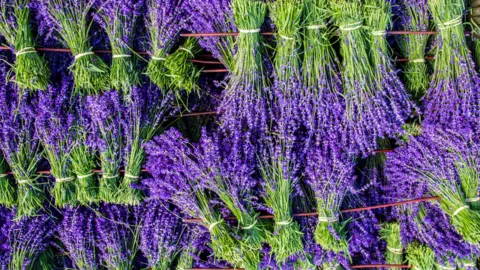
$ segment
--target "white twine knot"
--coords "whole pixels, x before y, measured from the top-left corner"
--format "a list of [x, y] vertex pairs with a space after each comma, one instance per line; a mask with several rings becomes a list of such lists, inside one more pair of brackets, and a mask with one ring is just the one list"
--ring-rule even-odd
[[116, 54], [111, 57], [113, 58], [128, 58], [132, 57], [132, 55], [124, 54]]
[[470, 198], [466, 199], [466, 202], [476, 202], [480, 201], [480, 197], [476, 197], [474, 198]]
[[126, 174], [124, 176], [128, 178], [135, 179], [139, 179], [139, 176], [135, 176], [128, 173], [124, 173]]
[[104, 175], [103, 176], [102, 178], [105, 179], [111, 179], [119, 177], [119, 174], [117, 174], [112, 176]]
[[420, 59], [415, 59], [410, 61], [410, 62], [415, 63], [424, 63], [427, 61], [423, 58], [418, 58]]
[[387, 30], [380, 30], [376, 31], [373, 31], [372, 34], [374, 36], [385, 36], [387, 32], [385, 31]]
[[89, 173], [91, 174], [77, 176], [78, 179], [82, 179], [90, 177], [94, 175], [94, 173]]
[[8, 174], [0, 174], [0, 178], [4, 178], [8, 176]]
[[15, 54], [17, 57], [24, 54], [33, 53], [37, 53], [37, 52], [34, 47], [28, 47], [24, 48], [15, 53]]
[[194, 55], [191, 50], [188, 49], [184, 47], [181, 47], [178, 49], [186, 51], [188, 53], [193, 57], [194, 57]]
[[74, 180], [76, 178], [72, 177], [68, 177], [64, 178], [60, 178], [56, 179], [56, 182], [61, 183], [66, 182], [70, 182]]
[[334, 217], [318, 217], [318, 222], [322, 222], [333, 223], [338, 221], [340, 219], [336, 216]]
[[279, 225], [283, 226], [291, 224], [293, 221], [294, 220], [290, 219], [288, 220], [277, 222], [275, 223], [278, 225]]
[[454, 212], [452, 216], [454, 217], [455, 216], [463, 210], [471, 208], [467, 205], [465, 205], [459, 208]]
[[324, 24], [320, 24], [318, 25], [312, 25], [305, 27], [308, 29], [313, 29], [311, 30], [315, 29], [319, 29], [326, 28], [326, 25]]
[[356, 30], [362, 27], [363, 26], [363, 22], [361, 21], [360, 21], [350, 24], [339, 26], [340, 30], [345, 31], [351, 31]]
[[222, 223], [223, 221], [224, 220], [220, 220], [218, 221], [217, 221], [213, 223], [210, 224], [208, 228], [209, 232], [210, 231], [218, 225]]
[[95, 53], [93, 52], [83, 52], [85, 53], [81, 53], [74, 56], [75, 60], [77, 60], [82, 57], [90, 55], [92, 55]]
[[17, 183], [20, 184], [24, 184], [29, 182], [31, 180], [25, 179], [24, 179], [17, 180]]
[[387, 245], [387, 250], [391, 252], [392, 253], [400, 255], [403, 254], [403, 248], [395, 248], [388, 246]]
[[257, 223], [257, 220], [255, 220], [252, 224], [246, 227], [242, 227], [243, 230], [249, 230], [253, 228]]
[[165, 58], [153, 56], [151, 56], [151, 59], [155, 61], [164, 61], [167, 59]]
[[462, 15], [460, 15], [460, 16], [456, 18], [446, 22], [442, 23], [437, 27], [441, 30], [442, 30], [454, 27], [462, 24]]
[[259, 28], [257, 29], [239, 29], [239, 32], [242, 33], [259, 33], [261, 29]]

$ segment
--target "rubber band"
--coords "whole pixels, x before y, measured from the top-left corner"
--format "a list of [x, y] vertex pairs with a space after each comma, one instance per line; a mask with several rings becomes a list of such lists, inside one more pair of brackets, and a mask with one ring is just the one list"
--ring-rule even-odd
[[253, 228], [257, 223], [257, 220], [255, 220], [254, 223], [253, 223], [250, 225], [246, 227], [242, 227], [243, 230], [249, 230]]
[[400, 255], [403, 254], [403, 248], [395, 248], [388, 246], [387, 245], [387, 250], [391, 252], [392, 253]]
[[474, 198], [470, 198], [466, 199], [466, 202], [476, 202], [480, 201], [480, 197], [476, 197]]
[[31, 180], [25, 179], [21, 179], [23, 180], [17, 180], [17, 183], [20, 184], [24, 184], [29, 182]]
[[127, 173], [126, 172], [124, 176], [132, 179], [138, 179], [139, 177], [140, 176], [135, 176]]
[[111, 179], [119, 177], [119, 174], [117, 174], [112, 176], [104, 175], [103, 176], [102, 178], [105, 179]]
[[295, 40], [293, 39], [295, 38], [282, 35], [278, 35], [284, 39], [289, 40]]
[[151, 59], [157, 61], [164, 61], [167, 59], [165, 58], [159, 57], [151, 56]]
[[324, 24], [319, 24], [321, 25], [312, 25], [305, 27], [308, 29], [320, 29], [328, 27]]
[[374, 31], [373, 30], [372, 35], [377, 36], [385, 36], [387, 34], [386, 30], [377, 30], [379, 31]]
[[8, 174], [0, 174], [0, 178], [4, 178], [8, 176]]
[[442, 23], [437, 27], [441, 30], [442, 30], [454, 27], [462, 24], [462, 15], [460, 15], [460, 16], [450, 21], [443, 23]]
[[77, 176], [78, 179], [82, 179], [90, 177], [94, 175], [96, 173], [92, 173], [90, 174]]
[[131, 55], [123, 54], [117, 54], [119, 55], [114, 55], [111, 57], [115, 59], [116, 58], [129, 58], [133, 56]]
[[76, 178], [74, 177], [65, 177], [67, 178], [62, 178], [56, 179], [56, 182], [60, 183], [65, 182], [70, 182], [74, 180]]
[[178, 48], [181, 50], [183, 50], [187, 52], [193, 57], [194, 57], [194, 54], [192, 53], [193, 52], [183, 47]]
[[454, 212], [452, 216], [454, 217], [455, 216], [463, 210], [471, 208], [467, 205], [465, 205], [459, 208]]
[[340, 219], [337, 217], [318, 217], [318, 221], [321, 222], [333, 223], [338, 221]]
[[15, 53], [16, 54], [14, 55], [18, 57], [19, 55], [31, 53], [37, 53], [37, 52], [34, 47], [27, 47], [25, 48], [24, 48]]
[[83, 52], [85, 53], [81, 53], [74, 56], [75, 60], [77, 60], [82, 57], [94, 54], [94, 52]]
[[423, 58], [418, 58], [420, 59], [415, 59], [410, 61], [410, 62], [415, 63], [424, 63], [427, 61]]
[[242, 33], [259, 33], [261, 29], [259, 28], [257, 29], [239, 29], [239, 32]]
[[281, 225], [282, 226], [291, 224], [293, 221], [292, 219], [288, 220], [279, 222], [276, 222], [277, 225]]
[[210, 231], [218, 225], [224, 221], [222, 220], [220, 220], [215, 222], [211, 224], [210, 223], [208, 230]]
[[351, 31], [356, 30], [362, 27], [363, 26], [363, 22], [362, 21], [358, 21], [360, 22], [356, 22], [351, 24], [344, 25], [339, 27], [341, 29], [339, 30], [346, 31]]

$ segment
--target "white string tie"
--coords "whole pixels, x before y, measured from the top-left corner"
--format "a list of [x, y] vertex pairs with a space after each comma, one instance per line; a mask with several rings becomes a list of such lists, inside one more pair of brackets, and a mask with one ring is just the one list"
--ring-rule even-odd
[[257, 223], [257, 220], [255, 220], [252, 224], [246, 227], [242, 227], [243, 230], [249, 230], [253, 228]]
[[184, 47], [181, 47], [178, 49], [186, 51], [188, 53], [193, 57], [194, 57], [194, 53], [193, 55], [192, 51], [189, 50]]
[[259, 28], [257, 29], [239, 29], [239, 32], [242, 33], [259, 33], [261, 29]]
[[418, 58], [420, 59], [415, 59], [410, 61], [410, 62], [415, 63], [424, 63], [427, 61], [423, 58]]
[[315, 29], [319, 29], [326, 28], [326, 25], [325, 24], [321, 24], [319, 25], [313, 25], [307, 26], [307, 29], [313, 29], [311, 30]]
[[208, 230], [210, 231], [218, 225], [224, 221], [222, 220], [220, 220], [215, 222], [211, 224], [210, 223]]
[[341, 26], [340, 25], [340, 30], [345, 31], [351, 31], [356, 30], [362, 27], [363, 26], [363, 22], [361, 21], [353, 23]]
[[104, 175], [103, 176], [102, 178], [105, 179], [111, 179], [119, 177], [119, 174], [117, 174], [112, 176]]
[[480, 197], [476, 197], [474, 198], [470, 198], [466, 199], [466, 202], [476, 202], [480, 201]]
[[157, 61], [164, 61], [167, 59], [165, 58], [159, 57], [151, 56], [151, 59]]
[[377, 36], [385, 36], [387, 32], [385, 31], [387, 30], [377, 30], [379, 31], [374, 31], [373, 30], [372, 35]]
[[454, 217], [455, 216], [463, 210], [471, 208], [467, 205], [465, 205], [459, 208], [454, 212], [452, 216]]
[[333, 223], [338, 221], [340, 219], [337, 217], [318, 217], [318, 221], [321, 222]]
[[460, 15], [460, 16], [450, 21], [443, 23], [440, 24], [438, 28], [441, 30], [442, 30], [454, 27], [462, 24], [462, 15]]
[[277, 225], [281, 225], [282, 226], [291, 224], [293, 221], [292, 219], [284, 221], [276, 222]]
[[0, 178], [4, 178], [8, 176], [8, 174], [0, 174]]
[[395, 248], [388, 246], [387, 245], [387, 250], [395, 254], [401, 255], [402, 253], [403, 255], [403, 248]]
[[139, 179], [139, 176], [135, 176], [127, 173], [126, 172], [125, 177], [133, 179]]
[[32, 53], [36, 53], [38, 52], [34, 49], [36, 48], [31, 47], [28, 47], [24, 48], [15, 53], [15, 54], [17, 57], [24, 54]]
[[78, 179], [82, 179], [90, 177], [94, 175], [94, 173], [92, 173], [90, 174], [77, 176]]
[[115, 54], [117, 55], [113, 55], [112, 58], [128, 58], [132, 57], [132, 55], [122, 54]]
[[56, 179], [56, 182], [60, 183], [65, 182], [70, 182], [74, 180], [76, 178], [72, 177], [65, 177], [67, 178], [62, 178]]
[[79, 60], [78, 59], [85, 56], [92, 55], [95, 53], [93, 52], [86, 52], [82, 53], [75, 55], [75, 60]]

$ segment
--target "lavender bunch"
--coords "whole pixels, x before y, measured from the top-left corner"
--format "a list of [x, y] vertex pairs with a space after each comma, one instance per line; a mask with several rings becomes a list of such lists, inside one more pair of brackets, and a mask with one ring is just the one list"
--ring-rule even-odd
[[[36, 116], [34, 98], [27, 95], [20, 95], [19, 90], [10, 83], [0, 84], [0, 121], [1, 125], [0, 140], [0, 147], [17, 183], [17, 209], [16, 213], [18, 217], [29, 216], [35, 215], [36, 212], [43, 207], [44, 196], [44, 191], [43, 184], [39, 181], [39, 177], [36, 173], [37, 169], [37, 165], [41, 158], [41, 150], [37, 135], [35, 131], [34, 122]], [[6, 73], [5, 65], [0, 65], [0, 76], [4, 76]]]
[[[427, 92], [429, 84], [429, 76], [427, 72], [428, 67], [425, 60], [425, 52], [429, 37], [428, 35], [404, 35], [400, 37], [400, 48], [404, 55], [410, 61], [405, 64], [404, 76], [406, 89], [417, 99], [420, 99]], [[430, 18], [427, 0], [404, 0], [400, 3], [401, 5], [402, 11], [399, 17], [400, 24], [403, 30], [408, 31], [428, 31], [430, 28]]]
[[146, 0], [147, 9], [146, 20], [145, 18], [149, 39], [149, 53], [151, 57], [148, 63], [146, 74], [152, 82], [158, 86], [162, 91], [166, 92], [167, 88], [170, 84], [165, 65], [165, 61], [167, 56], [171, 51], [175, 45], [179, 32], [184, 28], [186, 19], [183, 7], [183, 0]]
[[0, 263], [0, 269], [8, 269], [8, 265], [10, 261], [11, 246], [9, 244], [9, 231], [12, 226], [15, 215], [13, 211], [4, 207], [0, 206]]
[[87, 208], [79, 207], [77, 208], [68, 208], [64, 210], [62, 214], [63, 218], [57, 229], [58, 237], [63, 245], [64, 252], [68, 255], [76, 269], [89, 270], [99, 269], [98, 256], [95, 249], [96, 245], [95, 234], [95, 213]]
[[16, 205], [17, 200], [16, 199], [16, 189], [7, 173], [9, 169], [8, 164], [4, 157], [0, 155], [0, 205], [10, 208]]
[[455, 127], [463, 124], [462, 122], [467, 121], [473, 117], [478, 117], [478, 86], [480, 82], [478, 75], [475, 70], [473, 62], [467, 46], [462, 23], [463, 13], [465, 9], [465, 1], [461, 0], [448, 1], [446, 0], [428, 0], [431, 13], [439, 31], [437, 38], [437, 47], [435, 59], [435, 68], [430, 86], [424, 100], [425, 123], [436, 123], [450, 127]]
[[123, 126], [124, 140], [124, 153], [125, 175], [120, 185], [119, 200], [123, 203], [129, 205], [138, 205], [143, 198], [143, 194], [141, 190], [133, 187], [139, 180], [141, 173], [142, 167], [145, 161], [145, 155], [144, 144], [152, 139], [158, 132], [166, 119], [167, 105], [170, 100], [170, 96], [162, 97], [157, 87], [146, 85], [141, 86], [133, 86], [131, 94], [131, 101], [124, 106]]
[[112, 64], [110, 70], [110, 84], [112, 88], [123, 92], [125, 97], [129, 97], [131, 89], [134, 85], [140, 84], [140, 75], [136, 68], [136, 63], [132, 56], [133, 40], [138, 20], [144, 8], [144, 0], [109, 0], [103, 3], [98, 3], [98, 12], [95, 17], [99, 25], [104, 29], [108, 36], [110, 41], [110, 45], [112, 52]]
[[305, 170], [306, 182], [315, 193], [318, 215], [318, 223], [315, 234], [315, 240], [324, 250], [329, 251], [349, 257], [349, 249], [346, 229], [347, 221], [340, 221], [340, 208], [345, 197], [349, 187], [353, 186], [354, 176], [353, 177], [354, 164], [353, 160], [349, 159], [334, 142], [329, 143], [327, 142], [322, 146], [321, 141], [317, 147], [313, 147], [307, 155], [307, 164]]
[[[211, 1], [191, 0], [192, 1], [185, 1], [184, 8], [189, 17], [188, 29], [193, 32], [208, 33], [225, 32], [225, 33], [237, 31], [234, 21], [233, 11], [229, 0], [215, 0]], [[234, 66], [234, 56], [236, 51], [235, 40], [233, 36], [227, 36], [225, 37], [200, 37], [198, 40], [201, 46], [212, 54], [213, 57], [220, 60], [225, 67], [230, 70], [233, 70]]]
[[263, 53], [262, 40], [260, 34], [260, 30], [265, 18], [267, 7], [264, 2], [256, 0], [234, 0], [231, 5], [236, 25], [240, 32], [237, 41], [237, 50], [234, 60], [234, 66], [231, 70], [229, 81], [221, 104], [217, 110], [222, 111], [221, 121], [225, 130], [235, 131], [244, 127], [248, 127], [252, 133], [257, 132], [265, 132], [267, 117], [267, 110], [266, 106], [267, 96], [266, 92], [267, 80], [264, 74], [266, 70], [263, 62], [262, 51]]
[[412, 264], [414, 270], [434, 269], [435, 261], [435, 255], [433, 251], [427, 246], [421, 244], [417, 242], [412, 242], [414, 243], [409, 244], [406, 251], [406, 260], [411, 266]]
[[15, 62], [11, 65], [11, 69], [7, 79], [15, 83], [20, 89], [37, 90], [46, 90], [50, 75], [50, 71], [46, 62], [38, 53], [35, 49], [35, 40], [32, 31], [30, 21], [30, 0], [0, 0], [0, 33], [15, 52]]
[[[380, 235], [382, 239], [386, 241], [387, 245], [386, 249], [386, 262], [389, 264], [402, 264], [404, 260], [403, 257], [404, 253], [403, 249], [403, 245], [401, 241], [400, 230], [400, 225], [397, 223], [385, 223], [380, 231]], [[393, 268], [397, 270], [401, 268], [399, 268]]]
[[69, 113], [70, 105], [69, 101], [72, 87], [71, 79], [65, 75], [58, 86], [50, 85], [45, 92], [39, 93], [38, 101], [36, 105], [37, 109], [35, 124], [36, 131], [44, 149], [43, 153], [50, 165], [52, 174], [55, 179], [55, 184], [51, 192], [57, 206], [63, 208], [69, 205], [75, 205], [77, 201], [77, 197], [75, 179], [74, 173], [72, 169], [70, 152], [73, 147], [74, 141], [70, 128], [74, 120], [74, 115]]
[[[341, 46], [340, 50], [343, 57], [343, 64], [342, 74], [344, 82], [344, 93], [346, 105], [346, 115], [345, 124], [348, 128], [349, 136], [354, 143], [356, 150], [360, 151], [363, 155], [367, 155], [377, 148], [377, 138], [382, 137], [392, 137], [402, 132], [401, 128], [409, 114], [412, 106], [407, 99], [406, 94], [394, 72], [387, 58], [385, 47], [385, 41], [382, 36], [373, 38], [365, 26], [369, 19], [366, 13], [366, 8], [360, 0], [351, 1], [341, 0], [330, 3], [333, 14], [333, 18], [340, 30]], [[375, 12], [385, 15], [380, 7], [384, 7], [388, 4], [383, 0], [381, 6], [375, 2], [370, 1], [369, 4], [375, 6]], [[379, 33], [385, 31], [386, 25], [371, 25]], [[385, 13], [388, 19], [389, 13]], [[374, 16], [374, 13], [368, 15]]]
[[153, 200], [145, 204], [144, 209], [141, 219], [143, 223], [139, 232], [140, 242], [140, 249], [148, 262], [148, 268], [156, 270], [163, 270], [170, 269], [174, 260], [178, 257], [182, 250], [182, 235], [186, 229], [182, 224], [182, 222], [178, 215], [178, 211], [174, 210], [170, 210], [168, 205], [158, 200]]
[[42, 17], [39, 19], [45, 24], [48, 29], [57, 31], [60, 37], [67, 46], [71, 50], [74, 57], [74, 61], [70, 68], [74, 78], [75, 92], [84, 95], [92, 95], [108, 89], [110, 84], [109, 79], [109, 71], [108, 67], [92, 50], [89, 40], [90, 23], [88, 21], [88, 15], [96, 0], [82, 0], [78, 1], [74, 0], [42, 0], [39, 13]]
[[52, 218], [46, 214], [41, 214], [37, 216], [28, 218], [23, 218], [17, 221], [9, 228], [8, 237], [9, 244], [11, 248], [10, 259], [8, 269], [36, 269], [35, 264], [38, 259], [40, 254], [48, 247], [50, 240], [54, 233], [55, 224]]
[[148, 189], [151, 197], [168, 201], [174, 204], [187, 216], [201, 218], [203, 226], [208, 229], [211, 235], [211, 247], [217, 258], [225, 260], [235, 266], [240, 266], [242, 262], [237, 239], [230, 235], [228, 227], [220, 212], [210, 204], [211, 193], [204, 189], [202, 184], [203, 178], [202, 172], [198, 170], [198, 166], [192, 164], [191, 160], [192, 152], [186, 139], [182, 138], [178, 131], [170, 130], [146, 143], [147, 162], [146, 167], [152, 176], [152, 178], [143, 181], [143, 185]]
[[114, 205], [104, 204], [95, 221], [95, 232], [96, 238], [95, 243], [98, 250], [101, 264], [108, 269], [134, 269], [133, 260], [138, 250], [138, 229], [132, 227], [129, 223], [129, 213], [127, 207], [120, 205]]
[[99, 185], [99, 199], [105, 202], [112, 203], [118, 203], [121, 197], [119, 185], [120, 181], [120, 177], [119, 173], [122, 163], [123, 136], [124, 132], [122, 128], [122, 123], [124, 108], [122, 104], [120, 94], [115, 91], [110, 91], [98, 96], [86, 96], [86, 106], [95, 129], [94, 133], [97, 139], [96, 146], [100, 155], [100, 161], [103, 174]]

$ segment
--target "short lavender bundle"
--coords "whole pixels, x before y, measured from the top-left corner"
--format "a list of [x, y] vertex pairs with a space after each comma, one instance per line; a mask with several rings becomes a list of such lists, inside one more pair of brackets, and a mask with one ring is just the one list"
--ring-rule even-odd
[[[211, 1], [195, 0], [185, 1], [184, 9], [188, 15], [188, 29], [195, 33], [236, 32], [237, 29], [234, 23], [233, 11], [229, 0], [215, 0]], [[228, 36], [226, 37], [204, 37], [198, 38], [200, 45], [205, 49], [211, 53], [213, 57], [220, 60], [225, 67], [230, 70], [233, 70], [234, 66], [234, 57], [236, 50], [234, 37]]]
[[[1, 114], [0, 121], [1, 125], [0, 136], [0, 146], [3, 152], [4, 157], [13, 173], [17, 186], [17, 209], [16, 213], [18, 217], [29, 216], [35, 215], [43, 206], [44, 197], [45, 197], [43, 185], [40, 181], [39, 177], [36, 173], [37, 169], [37, 165], [41, 158], [41, 148], [37, 135], [35, 131], [34, 122], [36, 115], [34, 103], [29, 95], [20, 95], [19, 90], [10, 83], [0, 84], [0, 108]], [[0, 76], [6, 75], [6, 66], [0, 65]]]
[[119, 201], [121, 197], [119, 193], [120, 176], [119, 172], [122, 165], [123, 151], [123, 134], [122, 123], [124, 108], [122, 103], [120, 94], [116, 91], [110, 91], [98, 96], [86, 96], [86, 103], [91, 119], [94, 125], [96, 140], [96, 147], [100, 155], [100, 160], [102, 171], [102, 176], [99, 180], [99, 199], [105, 202], [111, 203], [115, 203]]
[[88, 15], [96, 0], [81, 0], [77, 1], [71, 0], [41, 0], [39, 12], [42, 22], [47, 31], [56, 31], [62, 40], [72, 52], [74, 57], [74, 61], [70, 68], [74, 78], [75, 92], [84, 95], [92, 95], [108, 89], [110, 84], [109, 69], [107, 65], [93, 52], [89, 40], [89, 31], [91, 23], [88, 20]]
[[305, 172], [306, 176], [305, 182], [314, 190], [317, 205], [316, 206], [318, 213], [318, 223], [315, 234], [315, 240], [324, 250], [333, 252], [349, 258], [349, 248], [346, 229], [346, 221], [340, 221], [341, 216], [340, 209], [349, 187], [353, 186], [354, 180], [353, 172], [355, 163], [350, 158], [346, 157], [344, 152], [333, 142], [324, 142], [324, 146], [319, 142], [317, 147], [312, 147], [308, 154]]
[[[428, 35], [404, 35], [400, 37], [400, 48], [404, 56], [408, 58], [409, 62], [405, 64], [404, 76], [406, 89], [417, 99], [420, 99], [427, 92], [430, 80], [429, 78], [428, 69], [425, 58], [426, 48], [429, 37]], [[428, 7], [427, 0], [403, 0], [400, 3], [402, 9], [399, 18], [400, 24], [403, 30], [408, 31], [428, 31], [430, 28], [430, 17]]]
[[147, 266], [151, 269], [158, 270], [171, 269], [173, 261], [178, 258], [184, 247], [182, 242], [183, 234], [186, 234], [186, 229], [178, 215], [178, 211], [169, 209], [169, 204], [158, 200], [153, 200], [144, 204], [144, 212], [141, 218], [142, 222], [139, 234], [139, 246], [140, 250], [146, 258], [148, 262]]
[[132, 87], [140, 83], [140, 75], [136, 66], [136, 62], [132, 53], [133, 41], [137, 27], [137, 22], [144, 8], [144, 0], [111, 0], [101, 3], [97, 3], [98, 12], [95, 17], [99, 25], [104, 29], [108, 36], [110, 41], [110, 45], [112, 52], [112, 64], [110, 68], [110, 81], [111, 87], [124, 93], [124, 96], [128, 99]]
[[72, 169], [70, 151], [72, 150], [74, 142], [71, 128], [75, 116], [69, 113], [70, 107], [69, 101], [72, 88], [71, 78], [64, 76], [58, 86], [50, 85], [46, 91], [39, 93], [38, 101], [36, 105], [37, 111], [35, 123], [36, 131], [44, 149], [43, 153], [50, 165], [52, 174], [55, 179], [55, 184], [51, 192], [57, 206], [63, 208], [69, 205], [75, 205], [77, 201], [76, 185], [75, 182], [76, 178]]
[[[402, 179], [407, 183], [413, 183], [423, 188], [428, 187], [429, 192], [440, 197], [439, 206], [449, 217], [451, 223], [467, 243], [478, 244], [480, 233], [480, 227], [475, 225], [480, 221], [480, 214], [470, 208], [467, 194], [473, 194], [468, 190], [476, 190], [472, 193], [478, 192], [478, 180], [472, 172], [477, 169], [471, 170], [468, 163], [464, 164], [465, 156], [470, 156], [461, 146], [469, 139], [452, 130], [438, 130], [434, 127], [424, 126], [422, 137], [410, 137], [408, 145], [397, 149], [393, 155], [389, 155], [386, 165], [387, 176], [391, 179], [397, 178]], [[476, 194], [472, 199], [476, 200]]]
[[184, 1], [182, 0], [146, 0], [147, 12], [145, 21], [147, 27], [149, 39], [149, 49], [150, 59], [147, 67], [146, 74], [152, 82], [165, 92], [167, 91], [167, 86], [170, 84], [165, 65], [165, 61], [167, 56], [171, 51], [175, 45], [179, 33], [185, 25], [186, 17], [183, 9]]
[[96, 245], [95, 234], [95, 219], [96, 215], [91, 209], [80, 207], [75, 208], [67, 208], [62, 213], [63, 218], [57, 229], [58, 237], [62, 244], [65, 253], [67, 253], [73, 264], [76, 269], [89, 270], [94, 270], [99, 268], [98, 256], [95, 249]]
[[205, 226], [210, 232], [212, 241], [211, 246], [216, 257], [227, 261], [235, 266], [241, 266], [242, 260], [238, 240], [231, 235], [228, 226], [222, 218], [222, 216], [218, 209], [214, 208], [210, 203], [211, 195], [208, 191], [204, 189], [202, 184], [203, 180], [202, 173], [195, 164], [191, 162], [192, 151], [189, 147], [188, 141], [176, 130], [169, 130], [162, 135], [155, 138], [146, 144], [147, 159], [146, 166], [153, 178], [144, 180], [143, 184], [149, 192], [151, 197], [168, 201], [174, 204], [185, 214], [191, 217], [200, 218]]
[[[400, 232], [400, 224], [391, 222], [392, 223], [387, 223], [383, 225], [380, 231], [380, 235], [387, 244], [386, 249], [386, 262], [389, 264], [402, 264], [404, 260], [404, 249], [403, 245], [401, 241]], [[401, 268], [393, 268], [398, 270]]]
[[[349, 129], [349, 136], [354, 143], [356, 150], [362, 154], [367, 155], [377, 148], [377, 139], [383, 137], [393, 137], [398, 133], [402, 132], [401, 128], [410, 113], [411, 105], [403, 88], [396, 86], [401, 84], [392, 68], [385, 51], [385, 41], [383, 36], [372, 38], [371, 34], [383, 34], [387, 25], [371, 25], [376, 28], [368, 32], [364, 24], [368, 22], [368, 15], [375, 16], [366, 12], [367, 5], [358, 0], [353, 1], [339, 0], [331, 3], [334, 21], [339, 26], [341, 42], [340, 50], [343, 57], [343, 67], [342, 72], [344, 83], [344, 93], [346, 104], [346, 115], [345, 124]], [[375, 0], [368, 2], [375, 7], [376, 12], [383, 11]], [[381, 5], [388, 5], [384, 0]]]
[[154, 86], [145, 84], [132, 87], [131, 100], [124, 105], [123, 121], [122, 128], [124, 136], [123, 149], [124, 156], [125, 172], [124, 177], [120, 185], [119, 197], [119, 201], [127, 205], [138, 205], [143, 198], [143, 192], [131, 186], [137, 184], [141, 174], [142, 167], [145, 161], [145, 155], [144, 144], [152, 139], [157, 133], [166, 119], [166, 115], [168, 111], [169, 96], [162, 96], [158, 88]]
[[36, 269], [35, 264], [39, 256], [48, 246], [54, 233], [55, 225], [53, 218], [47, 214], [43, 213], [35, 217], [23, 218], [13, 223], [8, 232], [8, 240], [11, 248], [10, 259], [8, 269]]
[[16, 205], [16, 189], [11, 180], [8, 174], [7, 174], [9, 169], [8, 164], [4, 157], [0, 155], [0, 205], [10, 208]]
[[0, 0], [0, 35], [4, 37], [6, 41], [11, 47], [15, 55], [15, 61], [11, 66], [11, 70], [7, 79], [15, 83], [20, 89], [35, 90], [45, 90], [47, 86], [50, 74], [50, 71], [46, 62], [38, 53], [35, 48], [36, 43], [32, 31], [30, 21], [30, 0]]
[[435, 263], [435, 255], [433, 251], [427, 246], [423, 245], [418, 242], [414, 242], [409, 244], [406, 250], [406, 261], [411, 265], [413, 270], [434, 269]]
[[138, 229], [129, 224], [130, 215], [127, 206], [104, 204], [101, 208], [100, 213], [98, 213], [95, 222], [96, 247], [99, 253], [100, 263], [110, 269], [123, 269], [127, 270], [134, 269], [134, 259], [138, 250]]
[[462, 21], [465, 8], [465, 1], [459, 0], [429, 0], [428, 2], [433, 19], [439, 31], [437, 38], [437, 46], [434, 71], [429, 89], [424, 99], [424, 111], [426, 123], [436, 123], [453, 128], [463, 124], [462, 122], [478, 117], [479, 113], [478, 102], [479, 104], [479, 94], [478, 92], [480, 80], [476, 71], [465, 39]]

